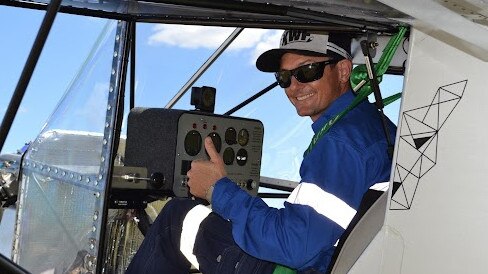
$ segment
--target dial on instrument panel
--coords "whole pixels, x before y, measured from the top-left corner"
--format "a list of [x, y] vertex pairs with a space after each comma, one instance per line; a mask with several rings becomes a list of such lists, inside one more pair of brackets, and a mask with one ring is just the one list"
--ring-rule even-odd
[[248, 158], [248, 154], [246, 150], [244, 149], [239, 149], [237, 152], [236, 157], [236, 161], [239, 166], [244, 166], [247, 162]]
[[225, 142], [229, 145], [233, 145], [237, 143], [237, 134], [236, 130], [232, 127], [228, 127], [225, 133]]
[[238, 134], [237, 138], [237, 142], [242, 146], [246, 146], [249, 140], [249, 133], [247, 129], [241, 129]]
[[235, 152], [234, 151], [231, 147], [227, 147], [224, 151], [223, 156], [223, 160], [226, 165], [232, 165], [234, 161], [235, 156]]
[[185, 137], [184, 144], [184, 148], [187, 154], [191, 156], [193, 156], [197, 155], [200, 151], [202, 147], [202, 138], [199, 132], [195, 130], [190, 130]]
[[220, 153], [222, 145], [222, 143], [221, 138], [219, 134], [215, 132], [212, 132], [207, 136], [211, 137], [213, 143], [217, 151], [218, 152]]

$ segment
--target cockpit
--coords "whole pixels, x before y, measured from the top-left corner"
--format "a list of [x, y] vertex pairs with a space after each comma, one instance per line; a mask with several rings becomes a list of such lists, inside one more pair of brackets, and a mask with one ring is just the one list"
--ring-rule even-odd
[[[189, 196], [186, 174], [193, 160], [207, 157], [201, 141], [210, 136], [227, 165], [229, 176], [245, 191], [264, 198], [270, 204], [278, 207], [298, 183], [300, 162], [312, 136], [310, 119], [298, 117], [272, 76], [258, 72], [254, 65], [258, 52], [277, 42], [281, 33], [288, 25], [280, 25], [295, 11], [291, 7], [272, 29], [253, 28], [255, 22], [267, 23], [260, 15], [250, 16], [245, 27], [189, 26], [184, 24], [189, 18], [176, 8], [167, 18], [171, 24], [151, 23], [149, 8], [155, 3], [140, 3], [138, 14], [145, 18], [143, 22], [99, 18], [70, 18], [77, 16], [61, 14], [60, 22], [96, 22], [98, 36], [93, 35], [93, 29], [85, 27], [86, 37], [93, 37], [93, 46], [81, 57], [82, 63], [74, 75], [65, 75], [66, 87], [46, 87], [58, 93], [60, 99], [39, 133], [29, 140], [24, 152], [2, 157], [2, 172], [14, 177], [4, 179], [2, 186], [2, 202], [17, 205], [11, 252], [14, 261], [32, 273], [123, 273], [153, 220], [169, 198]], [[401, 46], [381, 84], [383, 97], [402, 91], [404, 66], [408, 41], [402, 40]], [[378, 46], [372, 57], [378, 60], [390, 37], [357, 35], [358, 39], [370, 39]], [[398, 121], [399, 101], [385, 108], [392, 121]], [[293, 24], [319, 28], [321, 19], [311, 24], [304, 13]], [[371, 24], [368, 28], [393, 34], [387, 22]], [[46, 64], [54, 56], [41, 56], [40, 70], [54, 69]], [[97, 11], [102, 15], [118, 14], [112, 5]], [[61, 39], [55, 35], [63, 26], [54, 24], [52, 39]], [[77, 2], [63, 6], [62, 10], [77, 9]], [[82, 50], [74, 45], [69, 46], [72, 53]], [[353, 29], [357, 22], [352, 20], [346, 24]], [[355, 58], [359, 60], [364, 57], [359, 53]], [[163, 4], [159, 9], [174, 4]]]

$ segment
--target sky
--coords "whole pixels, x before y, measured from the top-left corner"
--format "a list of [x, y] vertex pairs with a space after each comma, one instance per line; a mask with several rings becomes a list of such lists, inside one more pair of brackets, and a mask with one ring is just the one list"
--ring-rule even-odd
[[[88, 55], [97, 37], [105, 24], [107, 20], [63, 14], [59, 14], [53, 26], [11, 131], [16, 133], [15, 137], [9, 136], [1, 152], [12, 152], [21, 147], [23, 143], [33, 139], [39, 131], [61, 97], [69, 86], [69, 84]], [[140, 24], [139, 31], [146, 40], [140, 42], [151, 49], [180, 48], [191, 53], [185, 58], [180, 59], [160, 54], [140, 70], [141, 80], [138, 84], [142, 88], [152, 84], [158, 84], [151, 78], [146, 77], [146, 73], [154, 75], [156, 70], [165, 70], [164, 63], [175, 63], [181, 67], [185, 64], [193, 63], [193, 67], [187, 65], [179, 82], [175, 81], [175, 87], [185, 81], [194, 71], [195, 66], [200, 65], [209, 55], [202, 54], [202, 52], [212, 53], [228, 35], [232, 32], [233, 28], [198, 28], [187, 26], [169, 27], [145, 24]], [[21, 9], [1, 6], [0, 13], [2, 39], [0, 47], [0, 91], [2, 95], [0, 99], [0, 114], [4, 114], [9, 102], [43, 17], [43, 11]], [[261, 30], [245, 31], [228, 50], [232, 53], [247, 50], [247, 59], [244, 65], [251, 67], [259, 52], [271, 47], [273, 42], [279, 39], [279, 33]], [[163, 105], [167, 102], [162, 99], [156, 100], [144, 90], [140, 97], [155, 105]], [[140, 55], [140, 59], [146, 58], [151, 53]], [[27, 132], [26, 128], [33, 129]]]
[[[74, 86], [76, 76], [83, 72], [81, 70], [107, 21], [102, 19], [60, 14], [56, 18], [50, 34], [7, 139], [1, 153], [13, 153], [27, 142], [34, 140], [46, 124], [61, 98]], [[226, 28], [147, 24], [137, 24], [136, 106], [163, 107], [234, 29]], [[277, 87], [234, 115], [262, 120], [265, 127], [264, 149], [261, 175], [299, 181], [298, 171], [302, 153], [311, 137], [310, 119], [298, 117], [281, 89]], [[274, 76], [257, 71], [254, 64], [259, 53], [278, 45], [281, 30], [246, 29], [194, 86], [207, 85], [217, 87], [216, 113], [223, 113], [273, 82]], [[0, 6], [0, 118], [4, 115], [43, 17], [44, 11], [31, 10]], [[0, 253], [9, 255], [13, 227], [14, 209], [8, 209], [0, 225]], [[401, 92], [403, 77], [389, 76], [383, 80], [382, 89], [384, 96]], [[393, 122], [397, 122], [399, 105], [398, 101], [384, 110]], [[188, 93], [174, 108], [190, 109]], [[106, 80], [100, 80], [99, 88], [104, 89]], [[80, 107], [89, 104], [80, 100]], [[90, 100], [98, 100], [94, 95]]]

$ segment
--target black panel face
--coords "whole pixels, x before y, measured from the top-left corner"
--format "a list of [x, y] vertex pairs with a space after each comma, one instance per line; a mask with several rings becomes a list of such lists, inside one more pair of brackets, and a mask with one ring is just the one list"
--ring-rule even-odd
[[180, 175], [185, 175], [185, 177], [187, 173], [191, 168], [191, 163], [192, 161], [187, 160], [183, 160], [181, 163], [181, 170]]

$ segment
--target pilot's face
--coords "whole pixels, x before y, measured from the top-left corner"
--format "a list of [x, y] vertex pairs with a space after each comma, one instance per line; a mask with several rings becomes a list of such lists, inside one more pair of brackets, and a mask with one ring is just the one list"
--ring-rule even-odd
[[[310, 116], [312, 121], [316, 121], [321, 115], [330, 105], [333, 101], [343, 94], [348, 89], [344, 87], [343, 79], [341, 79], [340, 70], [341, 62], [337, 64], [329, 64], [325, 66], [321, 79], [306, 83], [302, 83], [292, 76], [290, 86], [285, 88], [286, 94], [291, 102], [296, 108], [298, 115], [303, 116]], [[293, 53], [287, 53], [282, 56], [281, 63], [281, 70], [292, 70], [301, 66], [330, 59], [329, 57], [309, 56], [301, 55]], [[349, 73], [346, 78], [348, 82]]]

